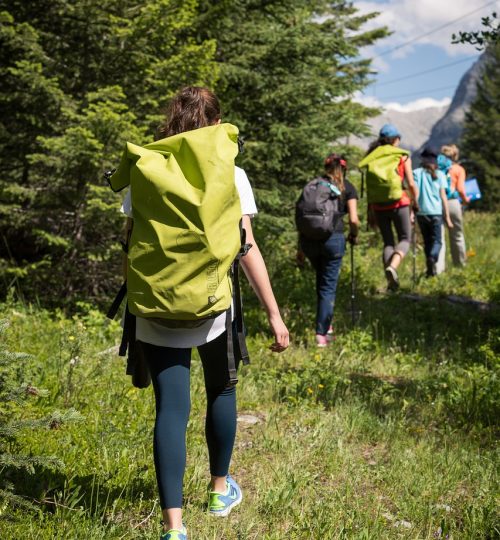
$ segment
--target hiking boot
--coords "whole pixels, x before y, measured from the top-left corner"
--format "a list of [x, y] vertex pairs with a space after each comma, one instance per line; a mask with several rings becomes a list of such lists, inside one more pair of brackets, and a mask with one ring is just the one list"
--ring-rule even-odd
[[160, 536], [160, 540], [187, 540], [187, 531], [185, 526], [183, 526], [182, 529], [171, 529], [164, 533]]
[[225, 494], [212, 491], [209, 492], [209, 501], [208, 508], [211, 515], [219, 517], [223, 517], [228, 516], [232, 509], [241, 503], [243, 497], [241, 489], [234, 479], [229, 475], [226, 476], [226, 483], [227, 489]]
[[322, 348], [327, 347], [328, 343], [328, 341], [327, 336], [320, 334], [316, 334], [315, 338], [316, 340], [316, 346], [320, 348]]
[[385, 274], [388, 284], [388, 290], [395, 291], [399, 289], [399, 280], [397, 272], [393, 267], [389, 265], [385, 269]]

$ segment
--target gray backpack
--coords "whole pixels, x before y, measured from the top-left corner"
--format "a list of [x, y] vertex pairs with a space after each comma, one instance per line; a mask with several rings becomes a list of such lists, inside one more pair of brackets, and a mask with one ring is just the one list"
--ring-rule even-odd
[[318, 177], [306, 184], [296, 204], [295, 215], [296, 226], [299, 233], [307, 239], [316, 240], [325, 240], [332, 234], [337, 218], [341, 216], [340, 209], [340, 201], [341, 193], [339, 189], [325, 177]]

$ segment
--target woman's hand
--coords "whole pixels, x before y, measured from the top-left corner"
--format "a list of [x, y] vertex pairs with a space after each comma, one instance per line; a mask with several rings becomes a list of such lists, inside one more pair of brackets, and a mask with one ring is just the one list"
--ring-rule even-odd
[[354, 235], [353, 233], [349, 233], [347, 239], [350, 244], [354, 246], [354, 245], [358, 245], [359, 243], [358, 235]]
[[450, 218], [448, 216], [446, 219], [446, 223], [448, 228], [451, 229], [454, 227], [452, 222]]
[[289, 345], [289, 334], [288, 330], [283, 321], [280, 314], [278, 314], [269, 316], [269, 322], [273, 333], [275, 337], [275, 341], [269, 348], [274, 352], [280, 353], [287, 349]]
[[253, 246], [245, 256], [241, 258], [241, 264], [246, 275], [253, 289], [266, 311], [271, 329], [275, 337], [275, 341], [269, 348], [275, 352], [282, 352], [289, 346], [289, 335], [288, 330], [283, 322], [274, 296], [266, 267], [262, 255], [253, 235], [250, 218], [248, 215], [243, 215], [243, 226], [246, 232], [246, 240]]
[[303, 267], [305, 262], [305, 255], [303, 251], [299, 249], [298, 249], [296, 253], [296, 263], [299, 267]]

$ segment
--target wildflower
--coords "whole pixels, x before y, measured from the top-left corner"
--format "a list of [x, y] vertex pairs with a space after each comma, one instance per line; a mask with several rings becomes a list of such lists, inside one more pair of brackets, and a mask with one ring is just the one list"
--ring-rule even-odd
[[74, 341], [75, 340], [75, 336], [71, 335], [68, 337], [69, 342], [70, 341]]
[[325, 388], [324, 387], [324, 385], [322, 384], [318, 384], [318, 388], [321, 389]]
[[308, 387], [307, 390], [308, 393], [310, 394], [314, 393], [313, 392], [312, 388]]

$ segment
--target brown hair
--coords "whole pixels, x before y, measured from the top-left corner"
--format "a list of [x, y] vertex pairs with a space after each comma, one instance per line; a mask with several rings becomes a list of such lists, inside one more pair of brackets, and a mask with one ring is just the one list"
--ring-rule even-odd
[[441, 153], [452, 160], [452, 161], [457, 162], [459, 158], [459, 151], [458, 147], [454, 144], [449, 144], [451, 145], [443, 145], [441, 148]]
[[158, 129], [158, 138], [162, 138], [188, 131], [216, 124], [221, 118], [221, 111], [218, 99], [214, 93], [207, 88], [201, 87], [189, 86], [181, 89], [172, 99], [166, 108], [164, 120]]
[[347, 162], [344, 156], [340, 155], [341, 154], [331, 153], [325, 160], [324, 164], [326, 173], [334, 182], [341, 192], [345, 192], [345, 185], [344, 180], [347, 167]]
[[422, 158], [421, 164], [422, 168], [423, 168], [431, 175], [432, 179], [436, 179], [437, 177], [437, 172], [438, 168], [437, 164], [426, 160], [425, 158]]
[[367, 151], [365, 155], [369, 154], [373, 151], [380, 146], [385, 145], [393, 145], [396, 140], [401, 138], [400, 136], [392, 137], [380, 136], [380, 137], [372, 142], [369, 146]]

